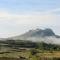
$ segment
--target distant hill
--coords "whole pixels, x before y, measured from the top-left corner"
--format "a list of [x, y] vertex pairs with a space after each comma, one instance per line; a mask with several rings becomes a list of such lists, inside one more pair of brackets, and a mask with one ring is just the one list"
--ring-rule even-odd
[[42, 29], [30, 30], [27, 32], [21, 35], [8, 38], [3, 38], [5, 39], [1, 38], [0, 43], [1, 48], [0, 46], [1, 50], [3, 46], [5, 49], [6, 47], [15, 49], [26, 48], [36, 48], [42, 50], [53, 50], [60, 51], [60, 36], [56, 35], [53, 31], [54, 30], [48, 28], [46, 29]]
[[46, 29], [43, 30], [43, 29], [30, 30], [27, 32], [21, 35], [10, 38], [11, 39], [18, 40], [22, 39], [20, 40], [27, 40], [35, 42], [41, 42], [42, 41], [48, 43], [60, 44], [60, 36], [56, 35], [53, 31], [52, 29], [48, 28]]

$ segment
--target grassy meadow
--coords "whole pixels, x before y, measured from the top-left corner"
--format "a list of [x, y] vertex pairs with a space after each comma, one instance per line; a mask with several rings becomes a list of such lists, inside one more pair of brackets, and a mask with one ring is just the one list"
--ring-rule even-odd
[[17, 41], [13, 40], [8, 40], [4, 41], [0, 41], [0, 60], [60, 60], [60, 45], [48, 44], [47, 44], [43, 42], [39, 43], [38, 42], [34, 43], [36, 42], [27, 41], [15, 40]]
[[[23, 49], [19, 51], [17, 50], [13, 50], [6, 52], [1, 52], [0, 55], [0, 60], [60, 60], [60, 51], [44, 51], [36, 49], [24, 49], [26, 50]], [[35, 51], [35, 52], [34, 53], [34, 51]]]

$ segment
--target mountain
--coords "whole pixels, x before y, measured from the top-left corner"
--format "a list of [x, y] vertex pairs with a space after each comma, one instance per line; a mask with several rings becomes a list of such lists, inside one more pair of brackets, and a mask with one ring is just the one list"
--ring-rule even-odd
[[60, 36], [56, 35], [53, 31], [53, 30], [48, 28], [46, 29], [42, 29], [30, 30], [27, 32], [21, 35], [10, 38], [16, 40], [21, 40], [19, 39], [23, 40], [27, 40], [35, 42], [41, 42], [42, 41], [48, 43], [60, 44]]

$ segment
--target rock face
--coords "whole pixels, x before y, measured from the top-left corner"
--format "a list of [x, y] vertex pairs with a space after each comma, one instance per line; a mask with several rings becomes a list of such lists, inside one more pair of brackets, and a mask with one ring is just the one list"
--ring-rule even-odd
[[60, 45], [60, 36], [57, 35], [52, 31], [53, 30], [48, 28], [43, 30], [41, 29], [31, 30], [19, 36], [13, 37], [12, 39], [18, 40], [19, 39], [24, 40], [28, 40], [36, 42], [41, 42], [42, 41], [48, 43], [59, 43]]

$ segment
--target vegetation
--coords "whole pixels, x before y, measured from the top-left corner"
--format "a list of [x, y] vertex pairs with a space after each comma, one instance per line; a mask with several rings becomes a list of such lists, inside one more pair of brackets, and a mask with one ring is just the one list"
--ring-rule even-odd
[[50, 50], [57, 51], [55, 50], [59, 51], [60, 49], [60, 45], [50, 44], [49, 44], [42, 42], [34, 42], [22, 40], [8, 40], [4, 41], [0, 41], [0, 47], [4, 47], [3, 46], [5, 47], [16, 48], [20, 49], [18, 48], [34, 48], [42, 50]]
[[4, 41], [0, 41], [0, 60], [60, 60], [60, 45], [50, 44], [49, 44], [42, 42], [34, 42], [22, 40], [8, 40]]

